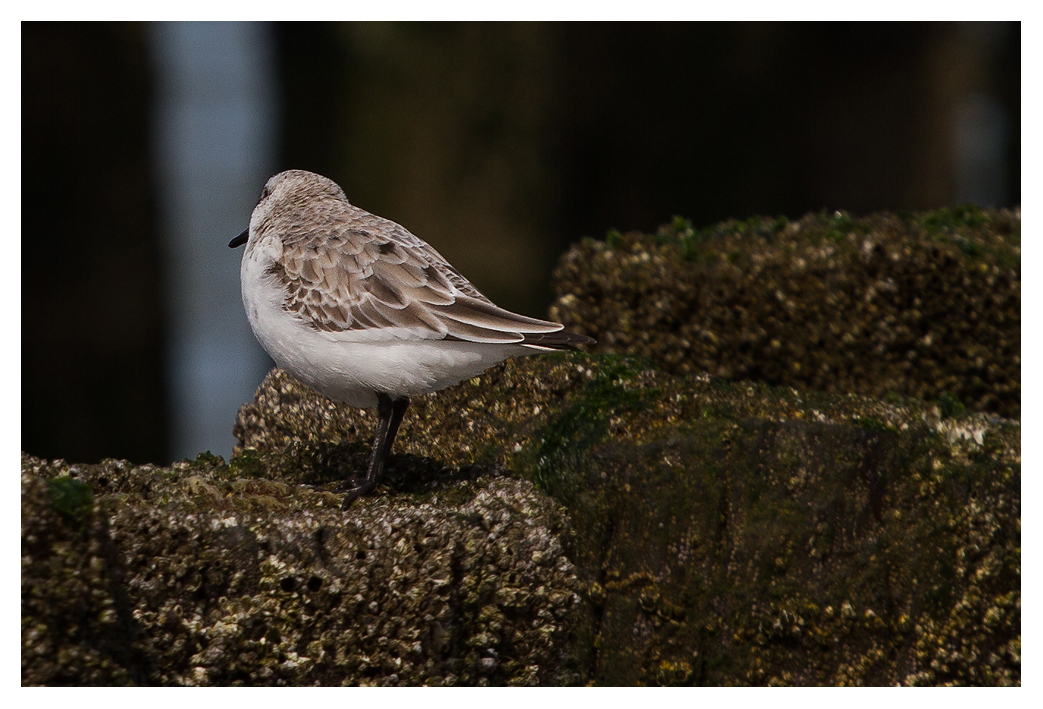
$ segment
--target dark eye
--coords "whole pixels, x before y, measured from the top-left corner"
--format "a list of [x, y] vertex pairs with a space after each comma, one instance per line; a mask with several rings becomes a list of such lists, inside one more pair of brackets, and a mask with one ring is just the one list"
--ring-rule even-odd
[[271, 192], [269, 186], [265, 184], [260, 195], [259, 202], [263, 201], [269, 197]]

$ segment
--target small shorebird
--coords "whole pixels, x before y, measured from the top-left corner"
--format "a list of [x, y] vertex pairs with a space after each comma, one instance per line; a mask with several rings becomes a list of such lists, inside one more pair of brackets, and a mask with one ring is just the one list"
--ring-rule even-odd
[[251, 216], [249, 227], [228, 244], [233, 248], [247, 244], [241, 264], [241, 290], [246, 313], [255, 336], [277, 365], [328, 398], [360, 408], [377, 407], [379, 419], [369, 466], [363, 484], [347, 491], [342, 507], [375, 488], [411, 396], [437, 391], [472, 377], [508, 357], [595, 344], [592, 338], [563, 330], [563, 325], [515, 314], [494, 305], [433, 248], [401, 226], [351, 205], [340, 187], [330, 179], [304, 170], [289, 170], [270, 177]]

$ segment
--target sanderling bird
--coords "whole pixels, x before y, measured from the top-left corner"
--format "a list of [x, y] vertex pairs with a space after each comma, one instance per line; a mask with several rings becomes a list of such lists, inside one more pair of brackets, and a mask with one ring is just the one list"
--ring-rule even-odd
[[564, 331], [563, 325], [516, 314], [495, 306], [433, 248], [400, 225], [351, 205], [339, 185], [324, 176], [301, 170], [287, 170], [268, 179], [246, 229], [228, 244], [232, 248], [247, 244], [241, 263], [241, 292], [247, 316], [255, 336], [279, 367], [328, 398], [360, 408], [377, 407], [379, 419], [369, 465], [363, 484], [346, 492], [343, 507], [375, 488], [411, 397], [436, 391], [472, 377], [508, 357], [564, 349], [596, 343], [591, 337]]

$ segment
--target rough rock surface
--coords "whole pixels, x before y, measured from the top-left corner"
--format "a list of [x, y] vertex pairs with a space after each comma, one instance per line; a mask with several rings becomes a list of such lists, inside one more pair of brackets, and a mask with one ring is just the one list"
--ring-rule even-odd
[[23, 457], [22, 684], [277, 685], [569, 684], [576, 679], [563, 660], [565, 643], [578, 603], [576, 576], [560, 545], [562, 519], [551, 500], [520, 479], [490, 478], [479, 484], [459, 482], [423, 499], [406, 496], [373, 497], [346, 515], [339, 510], [339, 496], [297, 488], [277, 480], [236, 477], [220, 460], [207, 457], [168, 468], [135, 467], [116, 460], [86, 467]]
[[555, 355], [505, 363], [471, 381], [417, 401], [399, 435], [385, 485], [341, 513], [335, 478], [364, 468], [373, 414], [331, 404], [278, 370], [270, 374], [236, 424], [243, 447], [229, 465], [211, 455], [163, 469], [111, 461], [92, 467], [23, 458], [23, 683], [206, 684], [1020, 684], [1020, 425], [921, 402], [841, 397], [666, 374], [614, 356]]
[[[828, 259], [816, 273], [845, 305], [816, 300], [859, 345], [822, 338], [834, 376], [796, 382], [840, 391], [863, 375], [873, 386], [930, 370], [933, 384], [915, 393], [950, 392], [931, 401], [904, 398], [892, 384], [875, 398], [672, 374], [642, 360], [610, 355], [550, 355], [507, 362], [453, 388], [414, 400], [397, 439], [384, 484], [343, 513], [337, 481], [365, 470], [375, 414], [335, 405], [275, 369], [234, 423], [240, 443], [230, 463], [208, 454], [167, 468], [116, 461], [83, 466], [22, 456], [22, 684], [277, 685], [433, 684], [774, 685], [1020, 685], [1020, 423], [962, 407], [1014, 412], [1020, 373], [1010, 369], [1010, 303], [1021, 298], [1007, 236], [969, 238], [965, 213], [932, 253], [919, 241], [903, 248], [841, 216], [819, 247], [848, 260], [843, 268]], [[682, 224], [655, 237], [616, 236], [611, 245], [588, 243], [563, 262], [566, 278], [586, 252], [588, 282], [573, 274], [578, 295], [558, 302], [610, 346], [649, 354], [675, 373], [703, 365], [682, 312], [695, 289], [727, 311], [729, 260], [707, 256], [697, 235]], [[741, 345], [720, 346], [734, 367], [719, 374], [751, 376], [750, 365], [786, 348], [772, 327], [811, 348], [809, 311], [774, 277], [801, 270], [768, 248], [789, 226], [764, 234], [748, 223], [732, 235], [745, 249], [751, 228], [766, 250], [751, 249], [760, 278], [735, 314]], [[937, 260], [968, 283], [938, 274], [916, 287], [947, 283], [949, 300], [967, 304], [966, 337], [992, 327], [995, 353], [984, 353], [954, 335], [926, 341], [894, 300], [886, 275], [865, 292], [859, 253], [886, 271], [907, 256], [931, 271]], [[912, 369], [898, 367], [889, 344], [920, 336]], [[716, 269], [724, 290], [716, 296], [691, 279], [694, 266]], [[600, 283], [607, 320], [594, 322], [584, 284]], [[785, 323], [765, 301], [803, 315]], [[940, 333], [960, 326], [938, 309]], [[988, 287], [996, 309], [978, 310]], [[799, 360], [775, 359], [776, 373]], [[620, 272], [633, 280], [632, 292], [619, 283]], [[809, 248], [796, 236], [790, 254]], [[673, 288], [651, 287], [670, 275]]]
[[1012, 419], [1020, 416], [1021, 213], [965, 207], [920, 214], [879, 214], [857, 219], [843, 213], [809, 215], [798, 221], [759, 219], [726, 222], [698, 231], [682, 218], [650, 235], [610, 233], [606, 241], [583, 240], [562, 258], [554, 280], [558, 296], [550, 315], [570, 329], [598, 337], [597, 352], [647, 356], [669, 372], [706, 373], [724, 378], [880, 397], [893, 393], [932, 400], [948, 393], [972, 410], [993, 412]]
[[[705, 377], [676, 378], [627, 359], [573, 355], [509, 361], [475, 380], [418, 401], [403, 426], [385, 491], [427, 489], [468, 471], [511, 470], [533, 481], [567, 509], [572, 528], [564, 543], [582, 584], [584, 604], [570, 651], [583, 681], [601, 684], [1016, 684], [1020, 682], [1020, 426], [1014, 422], [913, 400], [884, 401], [723, 382]], [[336, 452], [372, 435], [373, 413], [333, 405], [275, 370], [258, 391], [257, 403], [242, 408], [236, 430], [245, 448], [236, 461], [287, 469], [296, 461], [301, 479], [321, 479], [346, 460]], [[363, 444], [354, 454], [360, 470], [365, 463]]]

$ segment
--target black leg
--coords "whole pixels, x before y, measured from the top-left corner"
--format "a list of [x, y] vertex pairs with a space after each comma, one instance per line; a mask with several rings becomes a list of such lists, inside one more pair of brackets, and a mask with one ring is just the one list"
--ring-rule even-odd
[[393, 400], [391, 404], [392, 410], [382, 453], [382, 460], [386, 460], [390, 452], [393, 443], [410, 402], [409, 397], [400, 397]]
[[366, 477], [362, 485], [346, 493], [341, 507], [346, 510], [355, 499], [372, 491], [376, 486], [383, 471], [386, 460], [390, 452], [392, 445], [409, 403], [408, 397], [401, 397], [394, 399], [384, 393], [378, 393], [378, 422], [369, 466]]

